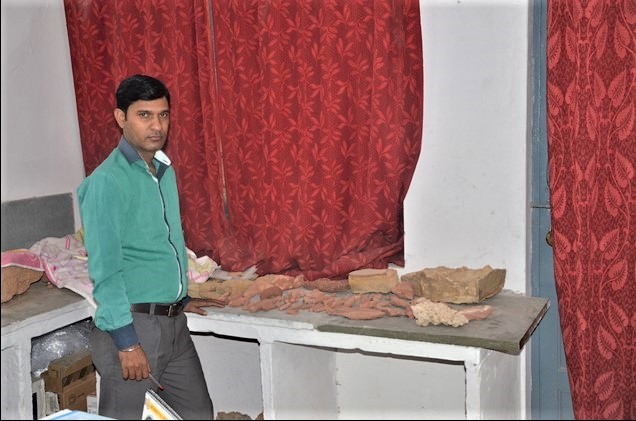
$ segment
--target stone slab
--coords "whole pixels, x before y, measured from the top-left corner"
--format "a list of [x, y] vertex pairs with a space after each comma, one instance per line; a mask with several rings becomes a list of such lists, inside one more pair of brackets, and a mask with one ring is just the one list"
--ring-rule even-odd
[[[386, 317], [370, 320], [351, 320], [343, 317], [300, 310], [299, 314], [291, 315], [277, 309], [252, 313], [236, 307], [214, 308], [207, 308], [208, 313], [226, 314], [233, 321], [244, 320], [247, 324], [281, 326], [296, 326], [303, 329], [312, 328], [321, 331], [371, 336], [387, 338], [475, 347], [489, 349], [515, 355], [519, 354], [549, 308], [549, 300], [541, 297], [530, 297], [505, 291], [480, 303], [493, 306], [493, 313], [484, 320], [472, 320], [468, 324], [458, 327], [440, 325], [418, 326], [414, 319], [403, 317]], [[452, 308], [461, 309], [468, 305], [449, 304]]]
[[55, 287], [42, 280], [33, 283], [25, 293], [16, 296], [1, 306], [1, 324], [3, 329], [13, 324], [17, 324], [35, 317], [44, 315], [52, 311], [64, 309], [66, 307], [85, 302], [86, 306], [91, 306], [82, 296], [68, 289]]
[[[515, 355], [519, 354], [549, 308], [549, 300], [541, 297], [529, 297], [517, 294], [503, 292], [481, 302], [480, 305], [492, 305], [493, 313], [484, 320], [472, 320], [468, 324], [458, 327], [440, 325], [418, 326], [414, 320], [395, 317], [388, 317], [372, 320], [351, 320], [339, 317], [332, 317], [330, 321], [316, 325], [316, 329], [322, 331], [364, 335], [418, 341], [477, 347], [493, 350]], [[448, 304], [451, 308], [460, 309], [466, 305]]]

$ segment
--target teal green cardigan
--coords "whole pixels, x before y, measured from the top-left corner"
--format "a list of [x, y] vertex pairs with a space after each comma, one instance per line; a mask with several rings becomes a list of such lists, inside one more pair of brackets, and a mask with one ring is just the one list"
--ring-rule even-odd
[[169, 159], [162, 151], [158, 151], [153, 158], [157, 176], [153, 176], [145, 162], [134, 148], [122, 137], [118, 146], [94, 172], [83, 181], [77, 190], [88, 261], [89, 276], [94, 286], [93, 293], [97, 306], [94, 320], [97, 327], [110, 333], [119, 349], [131, 346], [139, 342], [132, 324], [131, 303], [173, 303], [187, 296], [187, 256], [181, 223], [178, 194], [175, 173]]

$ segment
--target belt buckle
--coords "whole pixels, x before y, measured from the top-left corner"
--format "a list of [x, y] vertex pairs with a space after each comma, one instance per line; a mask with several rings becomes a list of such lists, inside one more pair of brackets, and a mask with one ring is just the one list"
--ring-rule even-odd
[[180, 302], [174, 303], [169, 305], [168, 309], [168, 313], [167, 316], [170, 317], [176, 317], [179, 313], [180, 311], [183, 307], [183, 301], [178, 301]]

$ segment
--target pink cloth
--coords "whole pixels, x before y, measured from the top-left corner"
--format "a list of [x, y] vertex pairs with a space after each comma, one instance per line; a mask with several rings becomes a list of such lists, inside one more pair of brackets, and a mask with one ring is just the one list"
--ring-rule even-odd
[[[67, 288], [79, 294], [85, 298], [96, 308], [96, 304], [92, 295], [93, 286], [88, 274], [88, 257], [81, 236], [69, 234], [63, 237], [46, 237], [37, 242], [29, 249], [18, 249], [2, 252], [2, 267], [13, 265], [45, 272], [50, 282], [59, 288]], [[198, 257], [188, 248], [188, 278], [190, 282], [201, 283], [206, 281], [215, 270], [219, 269], [218, 265], [207, 256]]]
[[73, 235], [70, 234], [60, 238], [52, 237], [47, 237], [35, 243], [29, 250], [39, 256], [43, 264], [48, 279], [55, 285], [60, 288], [67, 288], [81, 295], [85, 298], [95, 307], [97, 307], [92, 295], [93, 285], [88, 275], [87, 255], [82, 241]]
[[[96, 304], [92, 295], [93, 286], [88, 274], [88, 257], [81, 236], [69, 234], [63, 237], [46, 237], [37, 242], [29, 249], [18, 249], [2, 252], [2, 267], [9, 266], [19, 266], [25, 268], [43, 271], [50, 282], [59, 288], [67, 288], [79, 294], [85, 298], [96, 308]], [[215, 270], [219, 269], [218, 265], [207, 256], [198, 257], [188, 248], [188, 278], [190, 282], [201, 283], [206, 281]]]
[[81, 241], [70, 235], [60, 238], [47, 237], [37, 242], [29, 249], [16, 249], [2, 252], [1, 261], [2, 267], [15, 266], [44, 272], [51, 283], [60, 288], [64, 287], [70, 289], [84, 297], [96, 308], [92, 295], [93, 286], [88, 276], [86, 253]]
[[1, 267], [15, 266], [44, 272], [45, 270], [44, 263], [37, 254], [31, 252], [27, 249], [15, 249], [13, 250], [9, 250], [1, 253]]

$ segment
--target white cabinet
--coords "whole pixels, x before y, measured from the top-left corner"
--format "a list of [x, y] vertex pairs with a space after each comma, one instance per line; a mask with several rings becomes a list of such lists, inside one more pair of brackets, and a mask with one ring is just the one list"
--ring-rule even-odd
[[305, 312], [292, 316], [276, 310], [252, 314], [236, 308], [209, 309], [207, 317], [188, 313], [188, 323], [201, 357], [216, 411], [228, 412], [237, 411], [254, 418], [263, 411], [265, 419], [520, 419], [525, 417], [526, 397], [521, 372], [524, 345], [549, 307], [546, 299], [500, 294], [489, 301], [495, 309], [488, 319], [457, 328], [442, 326], [417, 326], [414, 321], [404, 318], [386, 318], [368, 321], [353, 321], [320, 313]]
[[[237, 308], [209, 309], [207, 317], [188, 312], [188, 323], [201, 358], [216, 412], [237, 411], [254, 418], [262, 412], [265, 419], [519, 419], [525, 418], [526, 394], [522, 371], [524, 354], [521, 350], [549, 307], [546, 299], [501, 293], [488, 301], [495, 309], [489, 318], [457, 328], [442, 326], [419, 327], [411, 319], [390, 317], [368, 321], [354, 321], [321, 313], [302, 312], [292, 316], [276, 310], [258, 313], [249, 313]], [[68, 290], [47, 287], [42, 283], [35, 283], [28, 292], [2, 305], [2, 419], [32, 419], [30, 362], [31, 339], [92, 316], [95, 310], [84, 298]]]
[[2, 419], [33, 419], [31, 368], [31, 344], [32, 339], [93, 316], [94, 310], [90, 303], [81, 296], [67, 289], [61, 289], [47, 286], [44, 282], [40, 281], [31, 285], [25, 293], [14, 297], [9, 301], [2, 304], [2, 347], [1, 357], [2, 367], [1, 376], [2, 380], [1, 411]]

